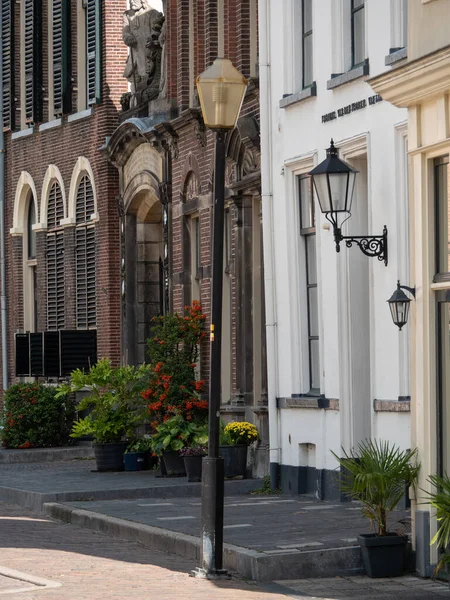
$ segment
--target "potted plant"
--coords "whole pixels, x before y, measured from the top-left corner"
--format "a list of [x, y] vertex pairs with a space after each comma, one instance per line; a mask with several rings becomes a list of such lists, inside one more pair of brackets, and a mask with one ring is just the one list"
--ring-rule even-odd
[[255, 425], [244, 421], [232, 422], [226, 425], [221, 424], [219, 454], [224, 460], [224, 469], [225, 477], [231, 478], [239, 476], [245, 478], [246, 474], [247, 460], [247, 449], [250, 444], [259, 440], [258, 432]]
[[404, 494], [406, 486], [415, 486], [420, 468], [416, 461], [417, 450], [402, 450], [386, 441], [367, 440], [359, 444], [357, 450], [348, 453], [343, 449], [343, 458], [333, 454], [342, 467], [340, 486], [342, 491], [352, 499], [362, 503], [362, 511], [375, 529], [375, 533], [361, 534], [357, 538], [361, 546], [363, 561], [367, 574], [371, 577], [392, 577], [401, 575], [404, 567], [407, 537], [388, 529], [388, 516], [397, 506]]
[[431, 541], [431, 544], [436, 544], [440, 554], [439, 561], [434, 572], [435, 577], [445, 565], [450, 564], [450, 555], [449, 551], [450, 541], [450, 478], [446, 473], [442, 476], [436, 475], [431, 475], [428, 480], [434, 487], [434, 491], [430, 493], [426, 492], [426, 500], [435, 508], [437, 521], [439, 526], [437, 532]]
[[73, 371], [69, 383], [61, 387], [58, 393], [63, 395], [73, 392], [83, 390], [87, 393], [78, 405], [77, 410], [91, 409], [90, 413], [83, 418], [79, 418], [73, 425], [71, 436], [77, 438], [89, 435], [94, 437], [94, 450], [98, 471], [115, 471], [124, 469], [123, 457], [127, 444], [126, 439], [132, 436], [135, 426], [144, 420], [140, 410], [141, 406], [140, 397], [144, 382], [148, 374], [148, 367], [144, 365], [137, 367], [128, 366], [112, 367], [110, 359], [102, 359], [86, 373], [80, 370]]
[[152, 457], [151, 446], [151, 437], [145, 437], [137, 438], [128, 443], [123, 459], [124, 461], [124, 466], [126, 471], [135, 471], [148, 470], [154, 466], [155, 462], [154, 457]]
[[207, 444], [207, 424], [203, 423], [187, 420], [181, 415], [176, 415], [168, 419], [158, 426], [156, 432], [152, 437], [152, 449], [155, 454], [162, 456], [167, 474], [174, 476], [185, 476], [186, 472], [183, 459], [180, 455], [180, 450], [185, 447]]
[[189, 482], [200, 482], [202, 479], [202, 460], [205, 455], [206, 457], [206, 448], [203, 446], [192, 446], [183, 448], [180, 451], [180, 455], [183, 459], [187, 477]]

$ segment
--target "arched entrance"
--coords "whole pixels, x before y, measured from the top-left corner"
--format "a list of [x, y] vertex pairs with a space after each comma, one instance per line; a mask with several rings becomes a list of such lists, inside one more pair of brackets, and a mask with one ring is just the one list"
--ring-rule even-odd
[[130, 180], [124, 192], [123, 201], [124, 214], [122, 222], [122, 266], [123, 361], [129, 364], [138, 364], [146, 361], [146, 342], [150, 335], [153, 316], [164, 313], [163, 282], [164, 244], [163, 240], [164, 212], [159, 197], [159, 183], [155, 174], [150, 171], [141, 171]]

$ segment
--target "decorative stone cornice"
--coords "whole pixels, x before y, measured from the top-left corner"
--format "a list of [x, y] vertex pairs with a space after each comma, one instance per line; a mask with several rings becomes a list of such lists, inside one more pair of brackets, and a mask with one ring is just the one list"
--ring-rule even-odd
[[431, 97], [450, 90], [450, 45], [442, 49], [410, 62], [368, 80], [373, 89], [386, 100], [399, 107], [408, 107]]

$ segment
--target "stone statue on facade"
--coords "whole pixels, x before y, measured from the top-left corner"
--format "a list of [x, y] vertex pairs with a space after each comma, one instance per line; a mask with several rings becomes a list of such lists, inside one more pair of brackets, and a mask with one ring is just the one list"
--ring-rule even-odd
[[[165, 19], [164, 21], [159, 38], [159, 43], [162, 49], [161, 58], [161, 72], [159, 90], [159, 98], [163, 99], [167, 98], [167, 61], [166, 38], [166, 32], [167, 24]], [[162, 0], [163, 7], [163, 11], [165, 16], [167, 15], [167, 0]]]
[[158, 97], [160, 89], [161, 65], [161, 59], [162, 49], [160, 43], [161, 30], [164, 23], [164, 15], [157, 10], [152, 8], [146, 0], [130, 0], [130, 9], [123, 13], [123, 41], [130, 49], [124, 73], [131, 86], [131, 95], [128, 99], [128, 108]]

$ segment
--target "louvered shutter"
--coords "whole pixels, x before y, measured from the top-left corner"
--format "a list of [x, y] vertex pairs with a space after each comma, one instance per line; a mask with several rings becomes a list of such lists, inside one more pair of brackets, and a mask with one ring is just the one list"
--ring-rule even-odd
[[77, 287], [76, 291], [77, 307], [77, 326], [80, 329], [96, 327], [96, 232], [95, 225], [89, 223], [95, 208], [93, 190], [89, 177], [84, 176], [80, 182], [78, 189], [76, 207], [76, 275]]
[[47, 317], [49, 330], [58, 330], [64, 328], [64, 233], [62, 231], [47, 235]]
[[63, 0], [53, 0], [53, 24], [52, 28], [53, 36], [53, 90], [54, 102], [53, 111], [55, 116], [60, 116], [63, 111], [63, 69], [62, 65], [63, 59], [63, 43], [62, 39], [63, 35]]
[[101, 0], [86, 0], [86, 48], [87, 62], [86, 66], [87, 86], [87, 94], [88, 106], [100, 102], [101, 94]]
[[53, 90], [54, 102], [53, 111], [55, 116], [59, 116], [67, 113], [71, 111], [71, 39], [70, 16], [70, 0], [53, 0]]
[[14, 70], [12, 44], [14, 38], [13, 33], [13, 0], [2, 0], [2, 57], [3, 61], [2, 68], [3, 98], [3, 127], [8, 128], [14, 128], [12, 96], [12, 92], [14, 88], [13, 79]]
[[[64, 234], [61, 230], [56, 232], [49, 232], [47, 236], [47, 318], [49, 330], [56, 330], [64, 328], [65, 303], [64, 274]], [[49, 230], [59, 227], [61, 219], [64, 217], [64, 210], [61, 189], [58, 183], [54, 182], [51, 188], [49, 196], [47, 214], [47, 225]]]
[[51, 229], [59, 226], [61, 220], [64, 216], [64, 209], [63, 205], [61, 189], [58, 183], [54, 182], [51, 188], [49, 195], [47, 214], [47, 228]]
[[25, 62], [24, 66], [25, 86], [25, 120], [27, 124], [32, 124], [41, 120], [42, 98], [42, 6], [41, 0], [24, 0], [24, 22], [25, 31], [24, 44]]

